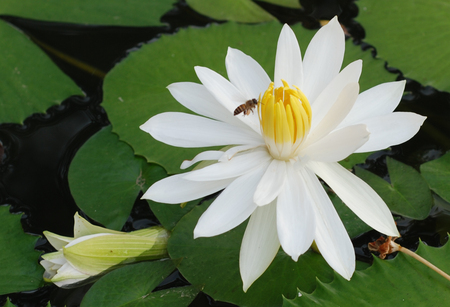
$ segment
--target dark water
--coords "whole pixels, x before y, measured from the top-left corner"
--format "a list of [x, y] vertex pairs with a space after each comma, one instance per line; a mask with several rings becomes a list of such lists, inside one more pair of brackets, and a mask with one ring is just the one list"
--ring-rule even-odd
[[[106, 112], [101, 106], [102, 96], [102, 77], [131, 50], [138, 48], [142, 44], [158, 38], [162, 34], [176, 32], [178, 28], [191, 25], [204, 26], [214, 21], [191, 10], [184, 2], [179, 2], [172, 11], [163, 16], [162, 21], [169, 25], [164, 27], [138, 27], [88, 26], [35, 21], [8, 16], [0, 16], [23, 31], [44, 50], [61, 69], [74, 80], [85, 93], [86, 97], [69, 97], [59, 106], [52, 107], [44, 114], [34, 114], [27, 118], [24, 125], [0, 124], [0, 204], [11, 205], [11, 212], [23, 212], [22, 225], [26, 232], [39, 235], [45, 230], [71, 236], [73, 216], [78, 209], [70, 193], [67, 181], [68, 167], [77, 150], [94, 134], [109, 123]], [[379, 152], [369, 157], [363, 167], [383, 177], [388, 179], [385, 159], [387, 155], [417, 168], [420, 164], [438, 157], [450, 149], [450, 120], [450, 94], [425, 87], [412, 80], [407, 81], [406, 94], [398, 109], [416, 112], [429, 117], [423, 128], [410, 142], [394, 147], [392, 151]], [[299, 10], [287, 9], [263, 2], [256, 2], [280, 20], [291, 24], [301, 22], [308, 28], [316, 28], [320, 26], [315, 18], [324, 19], [337, 15], [357, 43], [364, 38], [364, 29], [352, 19], [358, 14], [358, 7], [351, 1], [300, 1], [305, 9]], [[422, 221], [415, 221], [400, 217], [397, 221], [402, 237], [398, 242], [408, 248], [417, 248], [419, 237], [429, 245], [440, 246], [446, 242], [446, 234], [450, 229], [450, 213], [441, 207], [435, 207], [428, 218]], [[88, 285], [77, 289], [65, 290], [50, 286], [26, 293], [10, 294], [10, 299], [18, 306], [45, 306], [50, 298], [53, 306], [77, 306], [90, 286]], [[153, 226], [157, 221], [146, 203], [138, 199], [123, 230], [128, 231]], [[352, 240], [359, 260], [371, 262], [372, 257], [367, 248], [367, 243], [378, 238], [380, 233], [372, 231]], [[89, 65], [90, 71], [80, 70], [51, 53], [46, 46], [50, 46]], [[178, 272], [174, 272], [160, 285], [160, 289], [188, 284]], [[190, 306], [233, 306], [225, 303], [216, 302], [202, 292]], [[41, 238], [36, 248], [50, 252], [51, 247]], [[403, 78], [400, 71], [387, 67], [393, 73], [397, 74], [399, 80]], [[363, 44], [363, 48], [373, 48]], [[0, 302], [7, 300], [5, 295]]]

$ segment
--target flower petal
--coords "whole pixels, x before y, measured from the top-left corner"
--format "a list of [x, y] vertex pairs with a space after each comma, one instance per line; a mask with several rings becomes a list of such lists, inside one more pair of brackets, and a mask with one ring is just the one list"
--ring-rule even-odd
[[237, 153], [253, 149], [257, 147], [263, 147], [266, 145], [265, 144], [262, 139], [261, 141], [263, 142], [259, 145], [246, 145], [236, 146], [232, 147], [224, 152], [224, 153], [219, 159], [220, 162], [225, 162], [231, 160]]
[[312, 200], [309, 195], [304, 179], [293, 169], [292, 165], [287, 165], [287, 179], [280, 194], [277, 199], [277, 230], [279, 240], [284, 251], [296, 262], [299, 256], [307, 251], [312, 244], [315, 234], [315, 220]]
[[[313, 118], [312, 116], [311, 130], [314, 130], [318, 123], [320, 123], [325, 115], [329, 112], [330, 109], [336, 101], [344, 88], [351, 83], [358, 83], [362, 70], [362, 60], [358, 60], [351, 63], [344, 68], [328, 85], [319, 95], [315, 101], [310, 101], [312, 110]], [[354, 105], [352, 109], [353, 111]]]
[[172, 204], [177, 204], [197, 199], [214, 193], [223, 189], [233, 181], [233, 178], [229, 179], [215, 181], [201, 182], [190, 181], [183, 178], [186, 174], [178, 174], [163, 179], [153, 184], [142, 197], [142, 199], [149, 199], [158, 202]]
[[387, 115], [378, 117], [363, 121], [370, 133], [369, 141], [368, 141], [354, 152], [367, 152], [380, 150], [395, 145], [400, 144], [409, 140], [418, 132], [426, 117], [410, 112], [395, 112]]
[[224, 190], [201, 216], [194, 230], [194, 238], [203, 237], [209, 237], [218, 235], [228, 231], [239, 225], [251, 215], [257, 206], [253, 201], [253, 195], [257, 185], [268, 165], [268, 162], [263, 164], [258, 168], [242, 176], [237, 178]]
[[271, 202], [278, 196], [281, 191], [286, 180], [286, 162], [281, 160], [273, 159], [259, 182], [253, 197], [253, 201], [259, 206], [267, 205]]
[[349, 126], [332, 132], [318, 141], [310, 145], [306, 148], [302, 150], [301, 154], [310, 159], [315, 161], [328, 162], [336, 162], [344, 159], [354, 152], [369, 140], [369, 136], [370, 134], [365, 125], [360, 124], [360, 125]]
[[173, 146], [189, 148], [196, 147], [202, 147], [226, 145], [247, 144], [260, 144], [262, 140], [261, 136], [255, 132], [249, 129], [245, 129], [222, 122], [190, 114], [173, 112], [168, 112], [155, 115], [139, 128], [148, 133], [157, 140]]
[[[208, 68], [204, 67], [196, 66], [195, 69], [197, 76], [210, 93], [227, 109], [230, 115], [233, 115], [236, 108], [250, 99], [254, 98], [256, 97], [247, 97], [229, 81], [219, 74]], [[259, 120], [257, 112], [252, 112], [247, 116], [237, 116], [237, 118], [256, 132], [260, 134]]]
[[251, 57], [239, 50], [229, 47], [225, 61], [228, 77], [232, 84], [248, 99], [258, 99], [259, 95], [263, 93], [268, 87], [271, 81], [269, 77], [260, 64]]
[[309, 192], [314, 203], [314, 208], [316, 219], [316, 224], [315, 241], [320, 252], [329, 265], [338, 273], [348, 281], [351, 277], [355, 269], [355, 252], [351, 241], [345, 228], [328, 196], [316, 176], [310, 170], [303, 168], [301, 172], [305, 179]]
[[283, 27], [278, 40], [277, 47], [275, 65], [274, 84], [275, 88], [283, 86], [281, 79], [285, 80], [288, 84], [298, 86], [296, 87], [303, 88], [303, 68], [300, 47], [293, 31], [286, 23]]
[[276, 225], [276, 204], [274, 203], [269, 204], [269, 205], [257, 208], [251, 216], [243, 237], [240, 252], [239, 264], [241, 277], [243, 282], [243, 289], [245, 293], [256, 279], [260, 277], [269, 266], [272, 261], [275, 257], [279, 249], [280, 245], [277, 234]]
[[354, 106], [350, 112], [340, 125], [340, 127], [364, 122], [365, 120], [380, 116], [387, 115], [393, 112], [401, 100], [403, 94], [406, 81], [404, 79], [403, 81], [391, 82], [381, 84], [371, 88], [359, 94]]
[[303, 61], [303, 67], [304, 77], [302, 90], [306, 96], [310, 101], [314, 101], [330, 82], [339, 73], [343, 60], [345, 48], [345, 36], [336, 16], [328, 24], [319, 29], [311, 41], [305, 53]]
[[181, 104], [190, 110], [200, 115], [232, 124], [246, 126], [246, 125], [232, 115], [222, 104], [217, 101], [213, 95], [208, 91], [204, 85], [191, 82], [179, 82], [170, 84], [167, 88], [175, 99]]
[[216, 161], [220, 159], [220, 157], [222, 157], [224, 153], [223, 151], [204, 151], [195, 156], [192, 160], [184, 160], [181, 165], [179, 169], [185, 169], [201, 161]]
[[219, 162], [203, 168], [201, 169], [191, 171], [184, 176], [184, 180], [201, 181], [219, 180], [236, 177], [240, 176], [258, 167], [264, 163], [272, 159], [269, 153], [264, 148], [241, 154], [226, 162]]
[[367, 224], [383, 234], [390, 236], [399, 236], [399, 234], [392, 216], [387, 206], [381, 198], [369, 185], [337, 163], [330, 163], [309, 161], [306, 165], [326, 182], [346, 205], [360, 218]]
[[310, 133], [306, 141], [302, 146], [306, 147], [316, 142], [329, 133], [339, 125], [341, 121], [345, 118], [350, 111], [354, 104], [358, 96], [359, 90], [359, 83], [348, 83], [342, 90], [337, 99], [328, 111], [326, 115], [322, 119]]

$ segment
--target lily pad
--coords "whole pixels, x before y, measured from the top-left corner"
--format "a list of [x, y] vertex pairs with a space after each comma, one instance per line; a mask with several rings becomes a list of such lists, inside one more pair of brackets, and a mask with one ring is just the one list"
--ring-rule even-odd
[[399, 1], [381, 0], [361, 0], [357, 2], [359, 9], [359, 15], [357, 19], [365, 29], [366, 35], [365, 41], [376, 48], [379, 57], [385, 59], [389, 66], [400, 69], [406, 77], [414, 79], [425, 85], [430, 85], [441, 90], [450, 91], [450, 63], [448, 59], [450, 55], [450, 43], [448, 39], [450, 32], [448, 25], [448, 17], [450, 13], [450, 7], [446, 1], [434, 0]]
[[174, 0], [127, 0], [126, 2], [119, 0], [111, 0], [106, 2], [101, 0], [66, 0], [63, 2], [56, 0], [21, 0], [20, 5], [14, 0], [2, 0], [0, 3], [0, 15], [12, 15], [27, 18], [49, 21], [101, 25], [146, 26], [152, 26], [161, 25], [160, 19], [162, 15], [170, 10], [176, 1]]
[[0, 206], [0, 244], [3, 248], [0, 258], [0, 295], [31, 290], [35, 289], [43, 285], [43, 277], [44, 270], [39, 264], [38, 259], [42, 253], [33, 249], [39, 237], [33, 236], [24, 233], [20, 222], [21, 216], [16, 214], [10, 214], [8, 206]]
[[277, 5], [282, 6], [293, 8], [301, 8], [300, 1], [298, 0], [261, 0], [259, 1], [270, 3]]
[[120, 141], [116, 135], [111, 132], [111, 125], [101, 130], [88, 140], [78, 152], [71, 163], [68, 176], [71, 192], [78, 206], [93, 219], [111, 229], [120, 230], [127, 219], [140, 191], [145, 191], [151, 184], [165, 177], [166, 173], [163, 168], [155, 164], [151, 165], [146, 163], [145, 158], [135, 157], [130, 146]]
[[251, 0], [222, 0], [218, 1], [204, 0], [187, 0], [187, 3], [196, 11], [201, 14], [217, 20], [226, 20], [239, 22], [252, 23], [265, 22], [277, 19], [263, 9]]
[[355, 168], [357, 176], [364, 180], [367, 183], [379, 194], [386, 203], [391, 211], [398, 214], [418, 220], [425, 219], [429, 214], [433, 201], [430, 191], [426, 182], [420, 174], [412, 167], [397, 161], [387, 156], [387, 165], [390, 177], [391, 184], [381, 178], [370, 172], [358, 167]]
[[0, 40], [2, 43], [0, 49], [0, 80], [0, 122], [17, 123], [23, 123], [24, 119], [34, 113], [43, 113], [51, 106], [61, 103], [65, 99], [72, 95], [82, 95], [81, 91], [70, 78], [63, 73], [50, 59], [47, 55], [22, 33], [0, 20]]
[[103, 277], [92, 286], [85, 296], [81, 304], [82, 307], [86, 307], [93, 306], [97, 307], [134, 306], [188, 306], [195, 297], [199, 291], [196, 287], [186, 287], [152, 292], [175, 268], [174, 263], [170, 260], [163, 261], [141, 262], [141, 263], [125, 266], [109, 273]]
[[350, 169], [357, 164], [361, 164], [366, 162], [364, 161], [374, 152], [367, 152], [365, 153], [356, 153], [352, 154], [343, 160], [339, 161], [339, 164], [348, 169]]
[[224, 234], [214, 237], [193, 239], [193, 230], [201, 214], [205, 211], [209, 204], [205, 202], [183, 217], [174, 230], [168, 244], [168, 250], [172, 259], [181, 259], [178, 269], [191, 284], [202, 287], [202, 291], [208, 294], [217, 300], [233, 303], [242, 306], [281, 306], [282, 295], [292, 298], [296, 296], [297, 288], [313, 291], [315, 276], [331, 282], [332, 270], [320, 255], [310, 250], [299, 258], [298, 262], [295, 262], [281, 250], [265, 273], [250, 287], [247, 293], [243, 293], [239, 269], [239, 251], [244, 231], [247, 223], [242, 224], [236, 228]]
[[[450, 301], [449, 281], [414, 259], [400, 252], [393, 260], [381, 260], [375, 257], [373, 266], [363, 271], [356, 271], [349, 282], [336, 274], [333, 282], [329, 283], [318, 281], [316, 290], [311, 294], [300, 290], [302, 296], [292, 300], [285, 298], [283, 307], [312, 306], [400, 306], [441, 306], [443, 302]], [[450, 272], [450, 264], [448, 260], [450, 250], [448, 242], [444, 247], [438, 248], [430, 247], [420, 242], [417, 253], [446, 272]]]
[[[184, 159], [191, 159], [202, 150], [194, 149], [175, 148], [156, 141], [146, 133], [140, 130], [139, 126], [158, 113], [170, 111], [189, 112], [170, 95], [166, 88], [170, 83], [185, 81], [199, 82], [193, 69], [196, 65], [208, 67], [225, 76], [225, 58], [228, 46], [239, 49], [255, 58], [266, 70], [269, 76], [273, 75], [275, 59], [276, 45], [282, 25], [276, 22], [251, 26], [231, 23], [216, 25], [201, 29], [195, 28], [182, 29], [175, 35], [163, 36], [157, 41], [142, 47], [139, 51], [133, 52], [123, 61], [114, 67], [106, 77], [104, 84], [104, 100], [103, 105], [113, 126], [113, 131], [117, 133], [121, 139], [132, 146], [136, 154], [144, 156], [150, 162], [155, 162], [163, 166], [170, 173], [180, 172], [179, 166]], [[396, 76], [385, 71], [383, 61], [373, 59], [369, 51], [365, 52], [348, 40], [345, 61], [346, 65], [354, 60], [362, 58], [365, 63], [361, 80], [361, 91], [380, 83], [394, 80]], [[303, 52], [315, 33], [296, 24], [293, 28], [298, 38]]]
[[423, 176], [432, 190], [441, 197], [448, 202], [450, 202], [450, 189], [449, 185], [450, 179], [450, 153], [448, 153], [438, 159], [425, 163], [420, 166], [420, 170]]

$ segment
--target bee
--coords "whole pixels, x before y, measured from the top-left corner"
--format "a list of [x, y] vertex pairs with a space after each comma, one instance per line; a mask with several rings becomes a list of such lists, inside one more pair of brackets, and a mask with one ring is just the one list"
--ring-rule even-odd
[[253, 114], [253, 109], [257, 106], [258, 102], [255, 98], [248, 100], [243, 104], [239, 105], [234, 111], [234, 116], [235, 116], [243, 112], [245, 116], [250, 114], [250, 110]]

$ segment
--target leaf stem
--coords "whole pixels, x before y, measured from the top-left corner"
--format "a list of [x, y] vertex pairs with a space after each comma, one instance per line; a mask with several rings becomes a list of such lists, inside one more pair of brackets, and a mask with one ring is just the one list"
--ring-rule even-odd
[[446, 273], [431, 263], [415, 253], [406, 248], [403, 247], [393, 242], [391, 243], [398, 245], [398, 251], [402, 252], [408, 255], [427, 266], [445, 278], [450, 281], [450, 276]]

